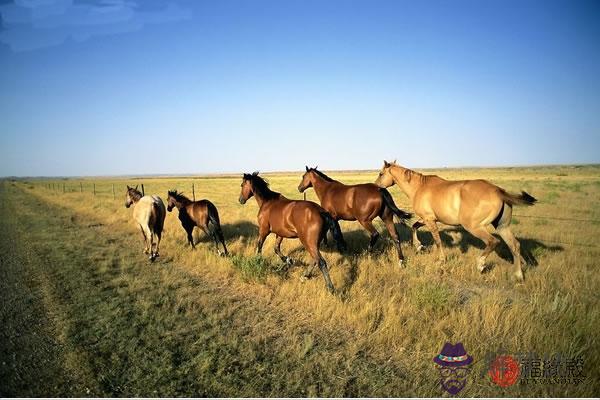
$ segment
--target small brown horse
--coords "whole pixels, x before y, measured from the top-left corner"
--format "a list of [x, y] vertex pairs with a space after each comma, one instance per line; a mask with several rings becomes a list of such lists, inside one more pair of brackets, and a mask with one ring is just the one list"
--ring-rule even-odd
[[330, 228], [340, 249], [343, 242], [339, 225], [327, 212], [314, 202], [288, 199], [279, 193], [271, 190], [268, 184], [263, 178], [258, 176], [258, 171], [252, 174], [244, 174], [241, 186], [240, 203], [245, 204], [250, 197], [254, 196], [259, 206], [258, 220], [259, 230], [259, 236], [257, 246], [257, 253], [261, 254], [263, 242], [272, 231], [276, 236], [275, 253], [285, 262], [289, 264], [293, 262], [289, 257], [283, 255], [280, 248], [282, 240], [286, 238], [298, 238], [314, 260], [314, 264], [306, 268], [302, 278], [309, 278], [315, 265], [318, 265], [323, 275], [328, 290], [333, 293], [334, 287], [330, 278], [327, 265], [319, 250], [319, 243]]
[[[227, 256], [228, 252], [225, 243], [220, 223], [220, 220], [217, 209], [211, 201], [205, 200], [193, 201], [175, 190], [172, 190], [168, 192], [167, 210], [171, 212], [174, 206], [178, 209], [179, 215], [179, 219], [187, 235], [188, 242], [193, 249], [195, 249], [192, 233], [195, 226], [199, 227], [205, 234], [213, 238], [218, 254]], [[222, 254], [219, 248], [219, 241], [224, 249]]]
[[[137, 186], [134, 188], [127, 186], [126, 199], [125, 205], [128, 209], [132, 204], [134, 205], [133, 214], [134, 220], [139, 224], [143, 237], [145, 246], [144, 251], [145, 254], [150, 254], [149, 258], [152, 261], [159, 256], [159, 248], [166, 214], [164, 204], [161, 198], [157, 195], [145, 196], [137, 190]], [[153, 251], [154, 240], [154, 236], [157, 236], [156, 249]]]
[[346, 185], [329, 177], [317, 169], [306, 166], [306, 171], [298, 187], [299, 192], [304, 192], [308, 187], [313, 187], [322, 207], [336, 220], [357, 221], [369, 232], [370, 238], [368, 250], [372, 251], [380, 235], [373, 225], [372, 220], [378, 216], [383, 220], [398, 252], [399, 262], [402, 266], [403, 258], [399, 237], [393, 219], [394, 214], [402, 220], [411, 218], [411, 214], [398, 209], [388, 191], [372, 183], [368, 183], [352, 185]]
[[412, 231], [413, 243], [419, 251], [422, 247], [417, 237], [417, 229], [425, 225], [432, 233], [439, 252], [440, 261], [445, 259], [437, 224], [438, 221], [448, 225], [462, 225], [467, 231], [483, 241], [486, 246], [476, 265], [481, 273], [486, 269], [485, 261], [500, 241], [488, 232], [487, 227], [492, 225], [510, 248], [516, 268], [515, 276], [519, 281], [523, 280], [522, 264], [523, 260], [520, 251], [520, 244], [509, 228], [512, 216], [512, 205], [533, 205], [537, 200], [524, 191], [520, 195], [508, 193], [503, 189], [485, 180], [471, 180], [449, 181], [434, 175], [425, 175], [384, 160], [384, 165], [375, 183], [381, 187], [389, 187], [396, 183], [408, 197], [419, 220], [413, 224]]

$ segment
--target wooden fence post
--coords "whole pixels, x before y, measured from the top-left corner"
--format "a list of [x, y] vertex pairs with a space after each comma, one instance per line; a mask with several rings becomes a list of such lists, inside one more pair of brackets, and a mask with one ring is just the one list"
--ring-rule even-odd
[[142, 195], [145, 196], [145, 192], [144, 185], [142, 182], [141, 186], [142, 190]]
[[65, 183], [63, 183], [63, 194], [66, 192], [65, 187]]
[[192, 183], [192, 187], [193, 199], [194, 203], [196, 201], [195, 196], [195, 189], [193, 181]]
[[115, 195], [115, 191], [114, 182], [112, 185], [113, 200], [114, 200], [116, 199]]
[[95, 197], [96, 194], [96, 190], [95, 181], [93, 184], [93, 194]]
[[82, 183], [80, 181], [80, 191], [82, 194], [83, 190]]

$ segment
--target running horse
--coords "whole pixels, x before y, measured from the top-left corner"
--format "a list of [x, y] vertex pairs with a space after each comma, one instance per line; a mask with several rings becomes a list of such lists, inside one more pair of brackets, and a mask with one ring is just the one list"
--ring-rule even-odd
[[[134, 219], [140, 227], [145, 245], [144, 254], [150, 254], [149, 259], [152, 261], [159, 256], [159, 249], [166, 213], [164, 204], [161, 198], [157, 195], [145, 196], [138, 190], [137, 184], [135, 188], [127, 187], [125, 206], [127, 208], [134, 204], [133, 213]], [[153, 249], [155, 235], [157, 239], [155, 249]]]
[[250, 197], [254, 197], [258, 203], [259, 209], [258, 215], [259, 235], [257, 245], [257, 254], [261, 253], [263, 244], [266, 238], [271, 232], [276, 234], [275, 253], [285, 262], [289, 264], [294, 263], [290, 258], [282, 254], [280, 247], [284, 238], [298, 238], [312, 257], [314, 264], [308, 266], [303, 274], [302, 279], [309, 278], [315, 265], [319, 267], [323, 275], [328, 290], [333, 294], [334, 288], [330, 278], [327, 265], [319, 250], [319, 244], [330, 228], [339, 250], [344, 251], [340, 225], [322, 208], [314, 202], [299, 200], [291, 200], [279, 193], [271, 190], [268, 183], [255, 172], [243, 175], [239, 200], [240, 204], [245, 204]]
[[306, 170], [298, 187], [299, 192], [303, 192], [308, 188], [313, 187], [322, 207], [336, 220], [357, 221], [369, 232], [370, 238], [368, 250], [372, 251], [380, 235], [372, 223], [374, 218], [379, 217], [383, 220], [398, 252], [399, 264], [402, 265], [404, 259], [397, 230], [393, 220], [394, 214], [404, 223], [405, 219], [412, 218], [410, 214], [399, 209], [395, 204], [389, 192], [384, 188], [380, 188], [372, 183], [349, 185], [344, 184], [329, 177], [317, 169], [306, 166]]
[[538, 200], [522, 190], [521, 194], [512, 194], [485, 180], [468, 180], [450, 181], [435, 175], [424, 175], [396, 164], [385, 162], [375, 182], [378, 186], [386, 188], [396, 184], [407, 196], [412, 204], [415, 213], [419, 219], [412, 225], [412, 241], [418, 252], [423, 248], [417, 237], [417, 229], [425, 225], [432, 233], [441, 261], [445, 261], [445, 256], [436, 222], [454, 226], [461, 225], [470, 233], [484, 242], [486, 246], [476, 264], [480, 272], [484, 272], [488, 255], [493, 251], [500, 241], [488, 232], [487, 228], [490, 224], [507, 244], [513, 256], [516, 269], [514, 275], [519, 282], [523, 280], [522, 263], [526, 263], [520, 253], [520, 244], [509, 228], [512, 216], [512, 208], [516, 205], [532, 206]]
[[[210, 201], [205, 199], [197, 201], [192, 201], [182, 193], [175, 190], [168, 190], [167, 209], [170, 213], [175, 206], [178, 209], [179, 219], [187, 235], [188, 242], [193, 249], [195, 249], [192, 233], [195, 226], [199, 227], [205, 234], [213, 238], [218, 254], [227, 256], [228, 252], [225, 243], [220, 223], [219, 215], [216, 206]], [[223, 248], [223, 254], [219, 248], [219, 242]]]

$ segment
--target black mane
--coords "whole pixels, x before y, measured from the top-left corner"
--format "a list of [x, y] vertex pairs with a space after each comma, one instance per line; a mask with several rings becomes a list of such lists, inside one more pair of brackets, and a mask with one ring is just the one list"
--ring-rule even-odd
[[316, 168], [309, 168], [309, 171], [313, 171], [318, 175], [325, 180], [329, 182], [337, 182], [337, 181], [331, 178], [322, 172], [320, 171], [315, 167]]
[[250, 181], [254, 192], [260, 197], [266, 200], [270, 200], [278, 198], [280, 195], [280, 193], [273, 191], [269, 188], [269, 184], [266, 180], [259, 176], [258, 177], [258, 172], [255, 172], [251, 174], [244, 173], [243, 178], [244, 181]]
[[191, 202], [191, 200], [184, 195], [183, 192], [177, 192], [177, 190], [169, 190], [168, 193], [168, 195], [174, 197], [176, 200], [177, 201], [181, 203], [186, 204]]
[[140, 200], [143, 196], [143, 195], [140, 191], [135, 188], [131, 187], [128, 187], [128, 192], [131, 197], [136, 201]]

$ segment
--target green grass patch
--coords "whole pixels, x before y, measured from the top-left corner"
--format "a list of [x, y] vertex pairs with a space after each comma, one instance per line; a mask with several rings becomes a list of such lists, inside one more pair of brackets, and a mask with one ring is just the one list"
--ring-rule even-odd
[[272, 268], [268, 260], [261, 255], [246, 256], [240, 255], [234, 255], [231, 260], [234, 268], [238, 270], [245, 281], [264, 282], [268, 274], [271, 272]]
[[420, 309], [436, 310], [440, 310], [453, 305], [456, 303], [456, 299], [451, 289], [443, 283], [429, 282], [425, 283], [414, 287], [411, 291], [411, 302]]

